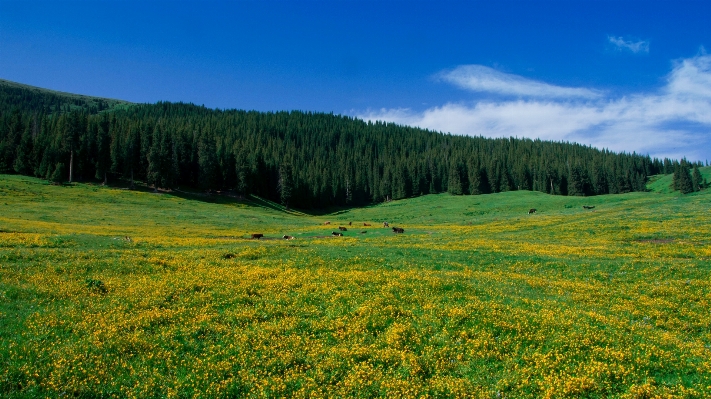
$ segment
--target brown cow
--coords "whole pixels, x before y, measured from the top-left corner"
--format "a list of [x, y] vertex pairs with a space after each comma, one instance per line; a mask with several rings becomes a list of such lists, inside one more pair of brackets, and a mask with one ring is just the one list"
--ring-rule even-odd
[[367, 226], [371, 226], [371, 224], [365, 223], [362, 225]]
[[330, 221], [326, 221], [325, 223], [324, 221], [324, 225], [329, 225], [332, 223]]
[[251, 234], [251, 238], [254, 239], [259, 239], [263, 237], [264, 237], [264, 235], [260, 233], [253, 233], [255, 234]]
[[334, 236], [341, 237], [344, 235], [342, 233], [334, 232], [332, 232], [333, 237]]
[[345, 227], [339, 226], [339, 230], [342, 231], [347, 231], [347, 228]]
[[404, 233], [404, 229], [402, 228], [396, 227], [392, 227], [393, 232], [396, 233]]
[[536, 213], [537, 210], [535, 208], [531, 208], [528, 212], [529, 215], [532, 214]]

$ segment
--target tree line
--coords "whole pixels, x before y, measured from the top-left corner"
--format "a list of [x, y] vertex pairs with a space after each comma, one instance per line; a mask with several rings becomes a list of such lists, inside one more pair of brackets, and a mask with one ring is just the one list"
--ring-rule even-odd
[[13, 87], [0, 92], [0, 173], [16, 173], [36, 176], [57, 182], [124, 179], [131, 186], [138, 180], [156, 189], [199, 188], [205, 190], [253, 194], [299, 208], [321, 208], [336, 205], [360, 205], [434, 193], [448, 192], [455, 195], [495, 193], [516, 190], [532, 190], [558, 195], [594, 195], [645, 190], [647, 176], [662, 173], [669, 174], [683, 167], [693, 168], [704, 165], [668, 159], [653, 159], [645, 155], [611, 152], [573, 143], [509, 138], [496, 139], [458, 136], [382, 122], [367, 122], [346, 116], [306, 112], [264, 112], [214, 109], [183, 103], [132, 104], [80, 96], [70, 97]]
[[709, 187], [709, 183], [702, 176], [699, 170], [699, 164], [689, 163], [686, 159], [682, 159], [681, 162], [674, 164], [672, 181], [672, 187], [674, 191], [679, 191], [683, 194], [686, 194], [699, 191], [708, 187]]

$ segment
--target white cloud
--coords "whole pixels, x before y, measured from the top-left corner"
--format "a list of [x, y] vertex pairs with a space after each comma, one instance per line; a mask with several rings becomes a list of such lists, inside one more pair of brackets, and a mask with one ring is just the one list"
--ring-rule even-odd
[[649, 41], [639, 40], [641, 41], [629, 41], [625, 40], [621, 37], [608, 36], [609, 42], [616, 46], [620, 50], [628, 50], [634, 53], [649, 53], [649, 48], [650, 44]]
[[600, 97], [601, 93], [597, 91], [583, 88], [572, 88], [553, 85], [521, 77], [516, 75], [504, 73], [482, 65], [462, 65], [453, 70], [440, 73], [438, 76], [443, 80], [465, 89], [480, 92], [486, 92], [507, 95], [546, 98], [567, 98], [571, 97], [590, 98]]
[[[368, 120], [382, 120], [456, 134], [491, 137], [524, 137], [548, 140], [576, 142], [617, 151], [648, 153], [653, 156], [679, 158], [683, 156], [696, 160], [711, 159], [711, 56], [702, 55], [677, 62], [668, 76], [666, 85], [654, 93], [642, 93], [619, 98], [581, 98], [573, 94], [568, 97], [552, 96], [545, 98], [531, 96], [525, 99], [509, 100], [490, 99], [471, 103], [449, 103], [418, 112], [407, 109], [384, 109], [362, 113], [358, 117]], [[512, 84], [518, 91], [518, 83], [514, 78]]]

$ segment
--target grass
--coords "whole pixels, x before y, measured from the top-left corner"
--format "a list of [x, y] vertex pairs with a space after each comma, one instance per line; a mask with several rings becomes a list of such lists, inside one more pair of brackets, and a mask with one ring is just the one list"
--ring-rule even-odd
[[[663, 193], [668, 194], [673, 193], [672, 182], [672, 174], [668, 175], [657, 175], [650, 178], [647, 186], [650, 191], [659, 193]], [[708, 166], [706, 167], [699, 168], [703, 178], [707, 178], [707, 181], [711, 181], [711, 167]]]
[[[345, 397], [607, 398], [708, 397], [711, 393], [711, 255], [709, 191], [684, 196], [663, 192], [664, 176], [649, 185], [653, 192], [584, 198], [517, 192], [477, 196], [434, 195], [317, 216], [285, 211], [278, 205], [255, 198], [243, 201], [215, 197], [122, 190], [86, 184], [54, 186], [33, 178], [1, 175], [0, 188], [0, 397]], [[383, 220], [406, 230], [401, 236], [381, 227]], [[339, 226], [348, 227], [342, 238], [329, 236]], [[250, 233], [263, 233], [267, 240], [248, 240]], [[296, 240], [277, 239], [285, 234], [296, 236]]]

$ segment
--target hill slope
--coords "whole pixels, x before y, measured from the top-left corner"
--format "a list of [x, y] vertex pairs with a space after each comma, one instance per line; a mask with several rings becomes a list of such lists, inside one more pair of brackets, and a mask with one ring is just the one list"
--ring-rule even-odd
[[20, 109], [25, 112], [42, 113], [46, 114], [64, 112], [72, 110], [83, 110], [93, 114], [102, 111], [131, 104], [126, 101], [97, 97], [55, 91], [0, 79], [0, 113], [10, 112], [14, 109]]
[[[90, 184], [54, 186], [35, 178], [0, 175], [0, 380], [0, 394], [10, 397], [103, 396], [261, 396], [343, 397], [458, 396], [535, 398], [544, 397], [708, 397], [711, 393], [710, 335], [711, 249], [708, 234], [710, 192], [691, 195], [635, 193], [588, 198], [553, 196], [525, 191], [476, 196], [430, 195], [316, 217], [283, 213], [257, 201], [235, 201], [219, 197], [122, 190]], [[379, 225], [384, 219], [406, 230], [397, 235]], [[331, 237], [338, 225], [346, 227], [345, 237]], [[267, 239], [247, 240], [249, 233], [264, 233]], [[298, 237], [293, 240], [279, 239], [284, 233]]]
[[[635, 154], [619, 154], [575, 144], [522, 139], [495, 139], [455, 136], [391, 124], [366, 122], [348, 117], [319, 113], [289, 112], [264, 113], [235, 110], [214, 110], [189, 104], [164, 103], [124, 106], [120, 104], [95, 106], [93, 101], [54, 94], [36, 99], [35, 90], [0, 84], [0, 102], [13, 105], [14, 112], [3, 110], [0, 116], [0, 172], [13, 172], [61, 181], [69, 179], [76, 181], [138, 180], [157, 188], [196, 187], [205, 190], [235, 191], [244, 194], [252, 194], [293, 207], [308, 208], [361, 205], [434, 193], [479, 194], [524, 190], [564, 195], [591, 195], [645, 190], [646, 176], [667, 172], [675, 163]], [[45, 104], [44, 98], [61, 98], [70, 106], [51, 107]], [[48, 108], [54, 112], [37, 113], [38, 108]]]
[[[650, 191], [661, 193], [670, 193], [674, 192], [672, 185], [673, 177], [670, 173], [669, 175], [663, 175], [651, 176], [649, 182], [647, 186]], [[711, 181], [711, 167], [700, 167], [699, 170], [703, 178], [704, 178], [708, 181]]]

